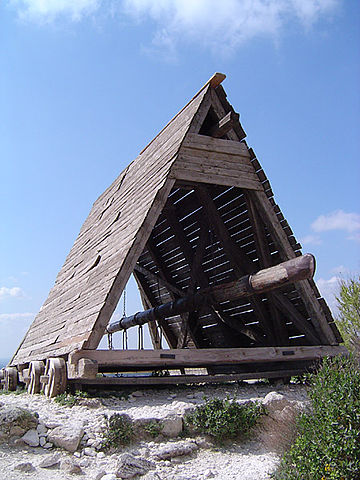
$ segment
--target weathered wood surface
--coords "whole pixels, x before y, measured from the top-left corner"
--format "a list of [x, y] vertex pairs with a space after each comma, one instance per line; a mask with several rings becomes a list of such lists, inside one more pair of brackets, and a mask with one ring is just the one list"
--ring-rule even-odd
[[294, 368], [289, 370], [273, 371], [251, 372], [238, 374], [192, 375], [188, 374], [184, 375], [150, 376], [126, 376], [122, 377], [106, 376], [100, 376], [95, 379], [79, 379], [75, 378], [68, 381], [68, 385], [74, 385], [75, 388], [82, 385], [101, 386], [121, 386], [172, 385], [207, 383], [220, 383], [238, 381], [251, 379], [274, 378], [285, 378], [302, 374], [304, 369], [298, 369]]
[[174, 368], [179, 366], [188, 367], [205, 367], [211, 365], [223, 365], [246, 364], [256, 362], [277, 362], [321, 359], [326, 356], [347, 355], [347, 348], [340, 346], [302, 346], [298, 347], [267, 347], [245, 348], [180, 349], [160, 350], [82, 350], [69, 355], [69, 364], [76, 364], [83, 357], [97, 362], [100, 367], [118, 366], [119, 370], [129, 368], [139, 369], [147, 367], [162, 368]]
[[97, 200], [81, 229], [79, 235], [64, 264], [49, 295], [12, 360], [12, 365], [56, 355], [62, 355], [85, 345], [89, 348], [96, 348], [99, 341], [128, 279], [173, 185], [173, 181], [167, 179], [169, 170], [176, 157], [180, 145], [210, 87], [207, 86], [177, 115]]
[[[300, 247], [291, 229], [274, 200], [270, 183], [254, 153], [244, 140], [245, 134], [221, 85], [224, 75], [216, 73], [194, 97], [160, 132], [97, 200], [83, 225], [47, 299], [13, 358], [12, 364], [16, 365], [57, 355], [65, 355], [79, 348], [96, 348], [126, 283], [138, 260], [142, 291], [151, 307], [195, 289], [229, 282], [243, 275], [300, 255]], [[205, 309], [196, 316], [172, 318], [163, 328], [174, 346], [184, 343], [187, 337], [191, 347], [247, 346], [286, 342], [290, 345], [307, 344], [336, 344], [341, 338], [326, 306], [313, 282], [305, 280], [282, 289], [280, 295], [276, 293], [255, 297], [250, 301], [223, 302], [214, 309]], [[199, 253], [199, 237], [205, 220], [207, 236], [202, 239], [205, 243], [195, 272], [194, 256]], [[207, 188], [210, 201], [200, 202], [195, 193], [196, 189]], [[146, 243], [150, 235], [157, 258], [147, 250]], [[217, 120], [207, 131], [203, 125], [216, 115]], [[225, 133], [227, 138], [211, 138]], [[234, 320], [239, 327], [233, 330]], [[160, 267], [162, 281], [158, 281]]]
[[164, 319], [183, 313], [201, 309], [206, 306], [245, 297], [250, 297], [254, 295], [270, 291], [278, 288], [289, 282], [293, 283], [302, 280], [312, 278], [315, 270], [315, 260], [312, 255], [309, 254], [286, 261], [280, 264], [260, 271], [252, 275], [247, 275], [233, 282], [212, 287], [189, 294], [179, 299], [121, 319], [108, 325], [107, 330], [108, 333], [114, 333], [120, 330], [124, 330], [136, 325], [142, 325], [149, 322], [157, 320]]
[[293, 376], [303, 374], [304, 368], [282, 370], [241, 373], [234, 374], [194, 375], [189, 374], [183, 375], [149, 376], [126, 376], [122, 377], [106, 376], [100, 376], [95, 379], [79, 379], [75, 378], [68, 381], [68, 385], [72, 385], [76, 388], [82, 385], [101, 386], [121, 386], [172, 385], [192, 384], [203, 383], [209, 383], [213, 384], [254, 379], [273, 378], [287, 378]]

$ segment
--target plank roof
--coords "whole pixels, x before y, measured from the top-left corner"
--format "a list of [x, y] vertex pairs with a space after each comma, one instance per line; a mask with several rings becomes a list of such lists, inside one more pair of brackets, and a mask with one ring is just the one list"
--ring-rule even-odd
[[[96, 201], [59, 273], [46, 301], [37, 315], [11, 361], [13, 365], [23, 364], [32, 360], [64, 355], [82, 348], [95, 349], [98, 345], [130, 275], [134, 271], [145, 306], [149, 307], [164, 303], [195, 289], [228, 281], [301, 254], [301, 249], [274, 199], [270, 184], [252, 149], [247, 146], [243, 129], [220, 84], [224, 76], [216, 73], [193, 98], [162, 130]], [[171, 347], [240, 346], [303, 344], [336, 344], [340, 337], [328, 308], [311, 280], [284, 288], [280, 293], [265, 295], [257, 299], [237, 301], [200, 312], [193, 320], [190, 316], [175, 317], [159, 325]], [[156, 328], [149, 326], [155, 349], [159, 347]], [[192, 320], [196, 328], [189, 328]]]

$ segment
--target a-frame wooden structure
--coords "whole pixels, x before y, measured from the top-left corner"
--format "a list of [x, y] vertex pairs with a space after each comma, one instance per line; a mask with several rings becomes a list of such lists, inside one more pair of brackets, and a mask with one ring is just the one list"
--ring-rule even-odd
[[[221, 84], [225, 75], [215, 74], [183, 109], [177, 114], [95, 202], [45, 302], [11, 361], [12, 366], [23, 368], [33, 361], [43, 361], [50, 357], [67, 358], [73, 351], [96, 350], [130, 275], [134, 272], [145, 308], [162, 304], [208, 286], [222, 284], [301, 255], [300, 246], [274, 199], [270, 184], [252, 149], [244, 142], [245, 134]], [[240, 348], [318, 346], [337, 346], [341, 338], [327, 306], [312, 280], [304, 280], [269, 293], [226, 302], [149, 324], [154, 349], [159, 348], [159, 328], [172, 349]]]

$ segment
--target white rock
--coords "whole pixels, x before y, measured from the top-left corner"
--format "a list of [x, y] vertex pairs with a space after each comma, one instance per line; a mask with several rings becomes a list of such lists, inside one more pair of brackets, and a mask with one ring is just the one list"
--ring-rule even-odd
[[90, 457], [82, 457], [82, 459], [80, 461], [80, 466], [83, 467], [88, 467], [90, 465], [91, 461], [89, 458]]
[[104, 478], [106, 474], [105, 470], [99, 470], [95, 472], [94, 472], [91, 478], [91, 480], [100, 480]]
[[90, 447], [86, 447], [84, 450], [84, 455], [92, 457], [95, 457], [96, 455], [96, 451], [95, 449]]
[[197, 444], [193, 442], [187, 441], [182, 441], [180, 442], [176, 442], [161, 446], [153, 455], [156, 459], [165, 460], [173, 458], [178, 456], [187, 455], [193, 452], [199, 448]]
[[116, 476], [125, 479], [132, 478], [138, 475], [143, 475], [151, 469], [155, 468], [155, 464], [147, 459], [139, 457], [126, 453], [121, 455], [118, 461], [116, 469]]
[[285, 396], [277, 392], [273, 391], [266, 395], [262, 403], [266, 408], [269, 411], [282, 410], [287, 404], [288, 406], [288, 401]]
[[101, 480], [117, 480], [117, 478], [115, 474], [113, 473], [109, 473], [111, 474], [105, 474], [102, 478], [101, 476]]
[[131, 395], [134, 397], [141, 397], [145, 395], [146, 394], [142, 391], [135, 391], [134, 393], [133, 391]]
[[29, 462], [23, 462], [16, 465], [15, 464], [14, 470], [17, 470], [25, 473], [29, 473], [35, 471], [35, 467]]
[[203, 475], [204, 475], [204, 478], [211, 478], [215, 477], [215, 473], [211, 470], [209, 469], [205, 471]]
[[105, 457], [105, 453], [103, 452], [98, 452], [97, 454], [97, 458], [100, 459], [104, 458]]
[[40, 438], [39, 436], [39, 443], [42, 448], [46, 443], [47, 443], [46, 438], [41, 436]]
[[65, 473], [74, 474], [81, 474], [82, 472], [81, 467], [72, 459], [68, 457], [67, 458], [63, 458], [60, 463], [60, 470], [64, 471]]
[[43, 423], [39, 423], [39, 425], [37, 427], [37, 431], [39, 435], [39, 436], [43, 436], [46, 435], [48, 429], [47, 428]]
[[48, 434], [48, 441], [52, 442], [58, 447], [64, 448], [72, 453], [76, 451], [79, 445], [81, 439], [84, 433], [82, 426], [68, 424], [68, 425], [61, 426], [57, 427]]
[[48, 468], [52, 467], [56, 465], [60, 462], [60, 459], [61, 457], [59, 453], [55, 453], [57, 454], [48, 455], [48, 453], [38, 465], [38, 467], [43, 468]]
[[169, 437], [176, 437], [182, 432], [183, 428], [183, 421], [181, 416], [177, 415], [171, 415], [163, 419], [161, 423], [162, 423], [162, 428], [161, 432], [164, 436]]
[[37, 430], [34, 429], [30, 429], [32, 430], [27, 431], [21, 438], [26, 444], [32, 447], [36, 447], [39, 446], [39, 436]]
[[77, 451], [75, 451], [73, 455], [78, 458], [80, 458], [81, 457], [81, 453]]
[[53, 443], [49, 442], [46, 442], [43, 446], [44, 449], [51, 449], [53, 447]]

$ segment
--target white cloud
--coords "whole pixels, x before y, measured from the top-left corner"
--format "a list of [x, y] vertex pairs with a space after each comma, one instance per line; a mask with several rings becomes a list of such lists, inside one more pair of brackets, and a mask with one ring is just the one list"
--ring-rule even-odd
[[174, 50], [175, 46], [181, 43], [196, 43], [219, 53], [221, 49], [231, 51], [244, 42], [258, 36], [277, 37], [285, 26], [295, 20], [307, 28], [316, 22], [319, 18], [333, 13], [342, 0], [224, 0], [220, 2], [216, 0], [120, 0], [116, 2], [109, 0], [9, 0], [10, 4], [16, 6], [22, 18], [43, 22], [51, 22], [60, 17], [65, 17], [73, 22], [103, 10], [112, 16], [127, 16], [139, 23], [150, 20], [154, 25], [152, 47]]
[[322, 244], [322, 241], [319, 236], [315, 235], [308, 235], [303, 237], [299, 240], [302, 245], [318, 245]]
[[30, 319], [34, 317], [36, 315], [32, 313], [5, 313], [1, 314], [0, 315], [0, 322], [3, 321], [15, 321], [21, 319]]
[[344, 230], [350, 233], [353, 233], [360, 230], [360, 215], [356, 213], [347, 213], [342, 210], [337, 210], [326, 215], [321, 215], [313, 222], [311, 226], [312, 230], [316, 232], [320, 232], [332, 230]]
[[336, 315], [338, 311], [337, 302], [335, 297], [339, 292], [339, 287], [341, 278], [337, 276], [334, 276], [327, 280], [322, 278], [316, 281], [317, 286], [321, 294], [325, 299], [333, 314]]
[[4, 287], [0, 287], [0, 300], [8, 298], [15, 297], [19, 298], [20, 297], [24, 297], [24, 293], [21, 288], [17, 287], [7, 288], [9, 287], [2, 286]]
[[157, 30], [153, 42], [159, 44], [163, 38], [165, 47], [170, 38], [173, 43], [194, 41], [219, 53], [220, 49], [230, 51], [246, 41], [258, 36], [264, 36], [277, 37], [285, 25], [295, 19], [307, 27], [317, 21], [319, 17], [333, 12], [340, 2], [339, 0], [224, 0], [220, 2], [216, 0], [124, 0], [125, 12], [139, 21], [149, 18], [156, 22]]
[[99, 8], [101, 0], [11, 0], [10, 3], [18, 8], [19, 14], [21, 18], [33, 21], [47, 22], [51, 22], [60, 17], [66, 17], [72, 21], [78, 22], [84, 17], [94, 12]]

